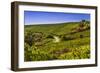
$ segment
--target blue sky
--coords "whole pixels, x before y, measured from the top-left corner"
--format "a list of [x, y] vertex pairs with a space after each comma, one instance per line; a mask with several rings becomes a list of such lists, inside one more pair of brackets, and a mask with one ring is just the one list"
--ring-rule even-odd
[[86, 20], [90, 21], [90, 14], [85, 14], [81, 13], [83, 14], [79, 13], [69, 13], [55, 12], [47, 12], [33, 11], [24, 11], [24, 21], [25, 25], [32, 25], [43, 24], [47, 24], [58, 23], [71, 22], [77, 22], [83, 20], [83, 19]]

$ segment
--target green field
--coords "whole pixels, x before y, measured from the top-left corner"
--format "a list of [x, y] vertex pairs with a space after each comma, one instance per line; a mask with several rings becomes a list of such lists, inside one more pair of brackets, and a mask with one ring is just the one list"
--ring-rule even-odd
[[50, 24], [46, 25], [48, 24], [32, 25], [25, 25], [24, 30], [24, 43], [25, 41], [24, 46], [24, 61], [38, 61], [55, 60], [69, 60], [82, 59], [86, 59], [90, 58], [90, 23], [88, 22], [83, 22], [85, 23], [79, 22], [72, 22], [68, 23], [64, 23], [54, 24]]

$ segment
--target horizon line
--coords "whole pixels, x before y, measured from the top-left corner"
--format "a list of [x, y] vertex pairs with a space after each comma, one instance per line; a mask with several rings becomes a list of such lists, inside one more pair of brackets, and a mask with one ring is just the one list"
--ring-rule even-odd
[[[47, 25], [48, 24], [48, 25], [52, 24], [50, 25], [55, 24], [53, 25], [60, 24], [69, 23], [73, 23], [82, 22], [80, 21], [73, 21], [71, 22], [63, 22], [53, 23], [41, 23], [33, 24], [35, 23], [31, 24], [24, 24], [27, 25]], [[87, 20], [85, 20], [89, 22], [91, 21]]]

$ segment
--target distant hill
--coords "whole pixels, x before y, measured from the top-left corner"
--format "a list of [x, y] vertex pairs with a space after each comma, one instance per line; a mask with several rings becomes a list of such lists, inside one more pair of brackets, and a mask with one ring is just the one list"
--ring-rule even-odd
[[[65, 24], [70, 24], [81, 23], [79, 22], [65, 22], [61, 23], [56, 23], [44, 24], [29, 24], [24, 26], [28, 26], [37, 25], [55, 25], [58, 24], [56, 25], [60, 24], [58, 25]], [[90, 21], [85, 21], [88, 23], [90, 23]]]

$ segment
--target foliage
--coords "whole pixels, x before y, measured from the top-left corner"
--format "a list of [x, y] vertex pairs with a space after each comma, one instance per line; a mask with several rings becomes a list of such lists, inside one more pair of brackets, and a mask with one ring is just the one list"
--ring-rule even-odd
[[[89, 22], [84, 21], [84, 25], [80, 26], [80, 22], [72, 23], [55, 24], [53, 25], [26, 25], [25, 28], [24, 38], [25, 38], [24, 49], [25, 53], [24, 51], [24, 60], [27, 61], [37, 61], [54, 60], [58, 59], [60, 60], [67, 59], [65, 60], [76, 59], [85, 59], [90, 58], [90, 26]], [[60, 38], [61, 40], [58, 42], [57, 43], [53, 42], [55, 40], [54, 36], [56, 36]]]
[[81, 59], [90, 58], [90, 49], [89, 48], [91, 47], [87, 46], [82, 46], [78, 48], [75, 48], [70, 52], [63, 54], [58, 58], [60, 59]]

